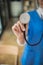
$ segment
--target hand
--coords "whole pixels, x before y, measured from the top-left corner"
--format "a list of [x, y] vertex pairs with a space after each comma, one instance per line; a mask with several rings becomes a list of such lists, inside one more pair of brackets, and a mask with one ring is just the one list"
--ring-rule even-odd
[[23, 31], [26, 31], [27, 34], [28, 26], [26, 24], [26, 30], [23, 24], [19, 21], [13, 25], [12, 28], [13, 32], [16, 36], [22, 45], [25, 41]]

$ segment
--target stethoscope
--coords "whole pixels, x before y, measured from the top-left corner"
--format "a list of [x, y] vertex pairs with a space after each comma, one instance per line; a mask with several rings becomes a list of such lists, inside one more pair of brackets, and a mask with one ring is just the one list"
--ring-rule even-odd
[[[26, 22], [27, 24], [30, 19], [30, 17], [27, 13], [23, 13], [20, 17], [20, 22], [23, 23], [26, 28]], [[36, 43], [32, 43], [30, 44], [28, 40], [26, 38], [26, 33], [27, 32], [23, 31], [24, 35], [24, 38], [26, 42], [29, 46], [35, 46], [39, 45], [43, 37], [43, 32], [41, 37], [40, 40]]]

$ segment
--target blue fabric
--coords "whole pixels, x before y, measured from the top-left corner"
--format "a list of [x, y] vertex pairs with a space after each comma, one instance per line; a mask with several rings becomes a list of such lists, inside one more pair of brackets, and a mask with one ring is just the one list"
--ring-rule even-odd
[[[24, 65], [43, 65], [43, 36], [42, 39], [40, 43], [38, 44], [40, 45], [34, 46], [30, 46], [27, 44], [25, 45], [23, 53], [21, 59], [21, 64]], [[27, 33], [28, 38], [28, 42], [30, 42], [30, 44], [34, 44], [38, 42], [40, 39], [43, 33], [43, 21], [35, 10], [27, 13], [30, 15], [30, 21], [28, 25], [28, 35]]]

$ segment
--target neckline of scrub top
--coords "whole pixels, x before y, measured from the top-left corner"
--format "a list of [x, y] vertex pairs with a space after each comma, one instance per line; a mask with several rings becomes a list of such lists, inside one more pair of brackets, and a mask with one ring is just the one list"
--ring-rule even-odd
[[40, 16], [36, 10], [34, 10], [38, 16], [38, 17], [43, 23], [43, 20]]

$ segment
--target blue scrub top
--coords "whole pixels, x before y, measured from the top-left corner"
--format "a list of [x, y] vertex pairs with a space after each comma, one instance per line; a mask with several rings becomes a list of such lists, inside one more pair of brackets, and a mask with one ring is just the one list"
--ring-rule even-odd
[[[30, 21], [28, 25], [28, 32], [27, 37], [28, 35], [28, 41], [30, 44], [34, 44], [38, 42], [39, 40], [40, 42], [37, 46], [30, 46], [27, 44], [25, 45], [23, 53], [21, 57], [21, 65], [43, 65], [43, 36], [42, 36], [43, 32], [43, 21], [38, 14], [36, 10], [30, 12], [26, 12], [30, 15]], [[41, 37], [42, 37], [42, 40], [40, 41]]]

